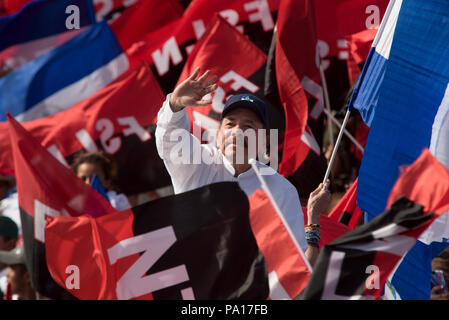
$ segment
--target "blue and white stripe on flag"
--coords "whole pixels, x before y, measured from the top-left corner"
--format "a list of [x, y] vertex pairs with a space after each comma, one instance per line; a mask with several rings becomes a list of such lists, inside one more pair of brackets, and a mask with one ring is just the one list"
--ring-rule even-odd
[[[360, 110], [365, 120], [371, 127], [360, 170], [357, 197], [357, 205], [367, 213], [367, 221], [384, 211], [391, 190], [400, 173], [401, 167], [409, 165], [417, 159], [425, 147], [429, 147], [435, 156], [449, 168], [447, 161], [448, 139], [449, 133], [448, 126], [449, 42], [449, 0], [392, 0], [383, 22], [384, 29], [380, 31], [375, 44], [383, 43], [388, 44], [384, 49], [387, 54], [375, 57], [379, 50], [374, 49], [371, 53], [371, 60], [366, 64], [351, 105]], [[428, 299], [430, 295], [431, 259], [448, 244], [443, 241], [449, 229], [441, 228], [437, 233], [433, 224], [427, 234], [423, 236], [404, 258], [392, 278], [392, 283], [402, 299]]]
[[390, 52], [392, 42], [397, 19], [402, 2], [402, 0], [391, 0], [388, 6], [369, 53], [360, 77], [354, 89], [349, 105], [350, 109], [354, 108], [358, 109], [365, 123], [370, 126], [375, 113], [379, 95], [379, 90], [385, 71]]
[[61, 46], [54, 49], [0, 79], [0, 121], [6, 121], [6, 112], [8, 111], [20, 121], [28, 121], [65, 110], [73, 105], [90, 96], [114, 80], [129, 68], [129, 61], [107, 23], [104, 21], [90, 28]]
[[[0, 60], [4, 61], [9, 68], [16, 69], [27, 62], [52, 49], [75, 36], [87, 27], [95, 23], [95, 14], [92, 0], [37, 0], [28, 3], [17, 13], [13, 15], [0, 18]], [[68, 18], [70, 22], [71, 12], [69, 6], [76, 6], [79, 10], [79, 25], [80, 29], [68, 29], [66, 22]]]

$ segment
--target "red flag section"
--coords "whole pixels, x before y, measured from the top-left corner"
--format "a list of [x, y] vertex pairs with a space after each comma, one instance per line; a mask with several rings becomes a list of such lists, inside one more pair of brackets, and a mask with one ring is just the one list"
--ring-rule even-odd
[[319, 0], [315, 2], [316, 11], [317, 29], [318, 37], [320, 41], [319, 48], [319, 53], [322, 58], [329, 56], [334, 56], [346, 60], [349, 54], [349, 48], [345, 37], [351, 35], [355, 34], [367, 29], [373, 29], [379, 26], [388, 4], [389, 0]]
[[[258, 248], [250, 226], [248, 198], [235, 181], [209, 185], [184, 193], [155, 200], [130, 209], [94, 219], [86, 216], [78, 217], [56, 217], [45, 228], [47, 263], [52, 276], [59, 285], [66, 287], [72, 294], [81, 299], [182, 299], [186, 300], [201, 299], [244, 299], [248, 300], [265, 299], [268, 294], [268, 282], [264, 258]], [[76, 283], [67, 273], [67, 266], [76, 266], [79, 271], [79, 279]]]
[[110, 25], [122, 48], [124, 51], [128, 48], [135, 42], [141, 38], [146, 34], [156, 30], [182, 16], [182, 9], [177, 2], [170, 0], [140, 0], [137, 3], [125, 10], [121, 16], [113, 21]]
[[250, 220], [252, 229], [259, 247], [266, 260], [270, 283], [270, 298], [274, 300], [283, 299], [293, 299], [306, 287], [310, 274], [299, 252], [266, 194], [261, 190], [257, 190], [249, 197], [250, 207]]
[[[133, 237], [132, 227], [133, 217], [131, 209], [106, 216], [98, 221], [87, 216], [82, 216], [77, 218], [59, 217], [49, 222], [45, 230], [46, 237], [47, 263], [50, 273], [55, 281], [62, 287], [67, 287], [71, 280], [66, 284], [68, 277], [66, 270], [67, 266], [76, 266], [80, 272], [79, 287], [69, 285], [68, 289], [77, 298], [85, 300], [114, 300], [118, 299], [115, 289], [117, 284], [115, 280], [121, 278], [131, 265], [138, 259], [139, 255], [130, 255], [115, 265], [114, 273], [118, 278], [111, 276], [111, 269], [107, 255], [107, 249], [112, 247], [122, 239], [128, 239]], [[147, 295], [143, 299], [152, 299], [152, 295]]]
[[212, 105], [201, 107], [188, 107], [187, 112], [192, 123], [191, 129], [196, 132], [195, 127], [212, 130], [218, 128], [218, 121], [229, 93], [233, 91], [236, 92], [240, 90], [249, 91], [255, 93], [261, 89], [247, 78], [263, 67], [266, 61], [266, 55], [244, 36], [222, 18], [218, 14], [208, 27], [201, 39], [196, 43], [195, 47], [189, 56], [178, 82], [179, 83], [186, 79], [199, 66], [203, 71], [211, 69], [211, 74], [217, 75], [218, 79], [218, 89], [212, 93]]
[[246, 35], [261, 49], [268, 51], [274, 26], [273, 13], [278, 10], [279, 0], [267, 0], [255, 1], [241, 0], [219, 1], [213, 5], [207, 0], [199, 0], [191, 3], [181, 19], [175, 21], [143, 37], [141, 42], [137, 43], [128, 50], [131, 65], [139, 64], [143, 60], [147, 61], [152, 66], [164, 92], [169, 94], [173, 89], [173, 85], [177, 80], [187, 57], [193, 49], [196, 41], [204, 34], [206, 27], [212, 20], [217, 12], [231, 24], [235, 26]]
[[[35, 227], [45, 225], [43, 213], [50, 215], [51, 212], [58, 212], [63, 215], [78, 216], [82, 214], [87, 214], [96, 217], [115, 211], [110, 205], [108, 201], [81, 180], [69, 169], [65, 167], [54, 157], [40, 145], [38, 141], [13, 118], [8, 114], [9, 133], [11, 141], [19, 202], [20, 207], [31, 216], [39, 220], [35, 223]], [[35, 230], [35, 237], [43, 242], [39, 236], [43, 230]], [[39, 211], [41, 206], [55, 210]]]
[[387, 206], [389, 205], [402, 195], [405, 195], [407, 198], [424, 206], [424, 211], [427, 212], [433, 211], [437, 213], [443, 213], [449, 211], [449, 172], [446, 167], [439, 162], [430, 152], [428, 149], [424, 149], [420, 157], [402, 173], [393, 188], [390, 194]]
[[[319, 223], [321, 227], [321, 236], [320, 247], [328, 244], [335, 240], [346, 233], [351, 230], [349, 227], [343, 224], [324, 214], [321, 213]], [[307, 216], [307, 207], [301, 207], [304, 215], [304, 225], [308, 225]]]
[[[130, 158], [135, 144], [151, 142], [152, 138], [150, 133], [145, 127], [155, 123], [158, 110], [165, 98], [152, 74], [151, 69], [142, 65], [139, 69], [131, 71], [123, 75], [115, 81], [89, 98], [62, 112], [43, 118], [23, 123], [24, 127], [49, 151], [62, 162], [68, 166], [67, 158], [82, 149], [92, 153], [101, 148], [110, 154], [116, 155], [121, 169], [133, 169], [126, 167], [135, 161]], [[0, 156], [0, 166], [4, 171], [9, 172], [13, 170], [10, 144], [7, 137], [8, 133], [6, 123], [1, 123], [0, 128], [0, 144], [3, 151]], [[143, 157], [146, 152], [142, 152], [138, 157]], [[128, 150], [125, 155], [123, 150]], [[146, 170], [141, 170], [140, 175]], [[133, 139], [129, 143], [128, 139]]]
[[355, 228], [363, 213], [363, 211], [357, 206], [356, 201], [356, 197], [357, 185], [358, 177], [348, 190], [347, 190], [346, 194], [342, 197], [338, 203], [329, 214], [329, 218], [342, 223], [346, 225], [351, 229]]
[[[310, 274], [306, 265], [295, 245], [266, 194], [261, 190], [257, 190], [249, 197], [250, 207], [250, 220], [252, 229], [259, 247], [266, 260], [269, 275], [270, 287], [270, 298], [274, 300], [281, 299], [293, 299], [306, 287]], [[320, 215], [321, 235], [321, 239], [320, 246], [328, 244], [349, 231], [348, 227], [336, 221], [329, 218], [325, 215]], [[305, 226], [307, 223], [307, 213], [306, 208], [302, 208], [304, 213], [305, 221]]]
[[46, 241], [44, 229], [48, 218], [62, 215], [67, 216], [78, 216], [86, 214], [95, 218], [116, 211], [102, 196], [76, 176], [71, 170], [65, 167], [45, 149], [39, 143], [36, 139], [8, 114], [9, 130], [12, 148], [16, 176], [18, 197], [26, 258], [27, 269], [30, 274], [33, 288], [41, 294], [52, 299], [64, 299], [71, 296], [63, 287], [57, 286], [49, 275], [45, 258], [46, 254], [44, 245]]
[[[301, 139], [307, 125], [308, 111], [308, 104], [306, 95], [301, 82], [308, 83], [319, 81], [319, 71], [316, 65], [315, 55], [316, 41], [313, 1], [305, 0], [287, 0], [281, 2], [278, 17], [275, 61], [276, 65], [276, 76], [280, 99], [285, 111], [286, 125], [284, 140], [282, 160], [279, 167], [279, 172], [285, 176], [289, 176], [295, 172], [305, 159], [310, 148]], [[296, 40], [291, 41], [294, 35]]]

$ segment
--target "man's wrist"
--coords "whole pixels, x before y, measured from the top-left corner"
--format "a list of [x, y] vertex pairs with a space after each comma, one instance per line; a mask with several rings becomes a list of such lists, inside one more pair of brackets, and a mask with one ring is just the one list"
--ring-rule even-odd
[[171, 98], [174, 96], [170, 96], [169, 103], [171, 109], [174, 113], [177, 112], [182, 111], [180, 110], [184, 109], [184, 106], [178, 104], [175, 100], [175, 99]]

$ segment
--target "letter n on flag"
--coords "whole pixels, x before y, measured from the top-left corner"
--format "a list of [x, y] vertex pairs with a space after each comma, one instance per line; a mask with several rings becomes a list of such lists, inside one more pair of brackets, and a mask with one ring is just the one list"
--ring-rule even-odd
[[76, 176], [71, 170], [67, 168], [39, 144], [36, 139], [19, 124], [12, 116], [8, 113], [10, 136], [13, 154], [22, 227], [27, 268], [30, 274], [33, 288], [42, 295], [54, 299], [67, 299], [74, 298], [66, 290], [56, 284], [51, 277], [47, 268], [45, 245], [45, 227], [47, 217], [64, 216], [78, 216], [85, 214], [94, 217], [98, 217], [108, 213], [116, 211], [107, 200]]
[[236, 182], [222, 182], [209, 185], [187, 192], [151, 201], [130, 209], [94, 219], [88, 216], [74, 217], [56, 217], [46, 227], [45, 234], [48, 239], [46, 245], [49, 270], [57, 283], [63, 286], [67, 279], [66, 265], [78, 265], [80, 270], [79, 289], [70, 289], [71, 293], [81, 299], [127, 300], [131, 299], [180, 300], [208, 299], [219, 300], [253, 300], [266, 299], [268, 295], [268, 280], [265, 260], [257, 245], [250, 223], [248, 198]]

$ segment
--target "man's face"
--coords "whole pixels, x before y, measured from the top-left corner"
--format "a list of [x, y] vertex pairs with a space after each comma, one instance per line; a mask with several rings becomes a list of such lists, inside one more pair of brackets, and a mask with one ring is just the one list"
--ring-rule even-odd
[[[239, 160], [238, 152], [244, 151], [243, 160], [244, 165], [248, 163], [248, 150], [250, 149], [255, 150], [256, 154], [252, 156], [254, 157], [257, 155], [258, 141], [258, 130], [264, 128], [264, 126], [257, 114], [252, 111], [245, 108], [238, 108], [231, 111], [222, 119], [217, 136], [217, 146], [230, 162], [241, 164]], [[250, 135], [254, 136], [254, 139], [248, 139]], [[236, 138], [240, 135], [240, 139]], [[243, 145], [237, 146], [243, 143]]]

